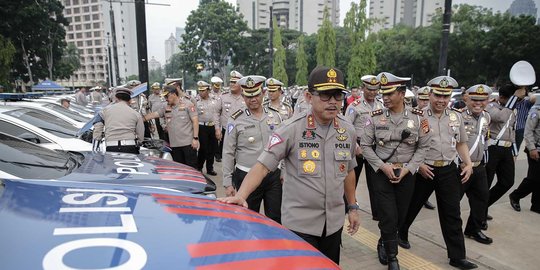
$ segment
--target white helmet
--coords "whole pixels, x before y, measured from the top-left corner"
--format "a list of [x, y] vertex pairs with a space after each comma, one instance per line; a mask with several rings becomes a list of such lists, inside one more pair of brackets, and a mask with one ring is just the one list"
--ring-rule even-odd
[[509, 75], [510, 79], [514, 85], [519, 86], [529, 86], [534, 84], [536, 80], [535, 72], [533, 66], [529, 62], [521, 60], [515, 63], [512, 67]]

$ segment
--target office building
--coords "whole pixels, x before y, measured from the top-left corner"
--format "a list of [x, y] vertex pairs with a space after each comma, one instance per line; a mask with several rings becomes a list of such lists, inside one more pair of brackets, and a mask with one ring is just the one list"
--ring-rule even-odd
[[534, 16], [532, 17], [537, 18], [537, 8], [535, 2], [532, 0], [514, 0], [511, 4], [507, 12], [514, 16], [525, 15]]
[[431, 17], [435, 14], [437, 9], [444, 9], [444, 0], [392, 0], [388, 1], [376, 0], [370, 0], [369, 5], [369, 17], [372, 18], [382, 20], [382, 22], [374, 25], [371, 30], [371, 32], [377, 32], [382, 29], [389, 29], [398, 24], [404, 24], [413, 27], [427, 26], [431, 24]]
[[156, 60], [154, 56], [152, 56], [152, 57], [148, 63], [149, 69], [150, 70], [156, 70], [161, 68], [161, 64], [160, 62]]

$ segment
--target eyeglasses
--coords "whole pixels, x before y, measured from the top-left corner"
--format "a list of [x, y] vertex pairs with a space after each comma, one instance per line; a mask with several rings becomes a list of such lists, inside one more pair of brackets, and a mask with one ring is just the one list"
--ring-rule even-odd
[[345, 94], [345, 93], [340, 90], [336, 91], [324, 91], [320, 92], [316, 91], [312, 91], [311, 94], [319, 97], [321, 101], [329, 101], [331, 97], [335, 97], [333, 98], [337, 101], [341, 101], [344, 100]]

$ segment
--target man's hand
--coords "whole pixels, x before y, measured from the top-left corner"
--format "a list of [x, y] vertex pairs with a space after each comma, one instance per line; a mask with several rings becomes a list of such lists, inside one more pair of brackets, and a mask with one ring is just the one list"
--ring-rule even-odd
[[425, 164], [421, 164], [419, 167], [419, 172], [423, 178], [430, 179], [432, 180], [434, 176], [433, 170], [434, 169], [429, 166]]
[[236, 191], [234, 187], [232, 185], [230, 186], [225, 187], [225, 195], [229, 197], [231, 196], [235, 196], [236, 195]]
[[529, 151], [529, 154], [530, 158], [536, 161], [538, 161], [540, 157], [539, 153], [540, 152], [536, 149]]
[[390, 182], [394, 184], [396, 184], [400, 182], [403, 178], [405, 176], [409, 173], [409, 169], [404, 167], [405, 168], [401, 168], [401, 171], [399, 176], [396, 177], [398, 178], [394, 181], [391, 180]]
[[217, 129], [216, 131], [215, 129], [215, 134], [216, 138], [218, 141], [222, 139], [222, 134], [221, 129]]
[[246, 208], [248, 207], [248, 205], [245, 199], [244, 199], [239, 196], [231, 196], [233, 197], [217, 198], [217, 201], [224, 202], [222, 203], [234, 204], [242, 206]]
[[352, 209], [348, 211], [348, 216], [349, 224], [347, 230], [350, 235], [354, 235], [358, 230], [360, 225], [360, 222], [359, 211], [355, 209]]
[[381, 171], [388, 177], [390, 181], [392, 181], [396, 180], [397, 177], [394, 174], [393, 170], [393, 166], [389, 164], [385, 163], [378, 169]]
[[460, 175], [463, 176], [461, 180], [461, 183], [466, 183], [469, 179], [473, 172], [473, 169], [472, 164], [470, 164], [463, 167], [461, 172]]
[[194, 150], [198, 150], [199, 146], [199, 141], [195, 139], [194, 140], [193, 138], [192, 143], [191, 145]]
[[362, 155], [363, 152], [361, 148], [358, 144], [359, 143], [356, 143], [355, 154], [357, 156]]

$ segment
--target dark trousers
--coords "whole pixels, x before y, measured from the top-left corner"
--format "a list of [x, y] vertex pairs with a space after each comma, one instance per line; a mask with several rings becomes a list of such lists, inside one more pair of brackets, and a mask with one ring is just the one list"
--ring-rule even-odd
[[[262, 200], [264, 200], [264, 212], [266, 216], [279, 223], [281, 223], [281, 214], [282, 192], [282, 186], [280, 178], [281, 170], [277, 169], [269, 173], [268, 173], [259, 186], [250, 194], [246, 200], [248, 204], [248, 208], [259, 213]], [[232, 183], [236, 190], [239, 189], [247, 173], [237, 168], [232, 175]]]
[[[367, 161], [363, 160], [363, 161], [365, 168], [366, 181], [369, 197], [371, 209], [371, 211], [373, 218], [378, 219], [378, 209], [376, 197], [374, 193], [374, 183], [373, 185], [374, 180], [373, 180], [375, 172], [371, 166]], [[360, 171], [361, 173], [361, 168]]]
[[139, 147], [134, 145], [125, 145], [123, 146], [107, 146], [106, 148], [106, 152], [119, 152], [126, 153], [139, 154]]
[[473, 173], [467, 182], [463, 184], [462, 183], [461, 198], [466, 194], [470, 205], [470, 213], [464, 232], [467, 233], [473, 234], [481, 231], [481, 223], [486, 220], [486, 216], [489, 197], [489, 188], [487, 182], [486, 170], [484, 164], [478, 166], [473, 168]]
[[447, 248], [448, 258], [455, 259], [465, 259], [466, 255], [464, 240], [464, 236], [462, 230], [462, 221], [460, 215], [460, 202], [461, 182], [458, 177], [457, 166], [453, 163], [444, 167], [433, 167], [434, 179], [431, 180], [424, 178], [419, 174], [416, 175], [416, 181], [413, 196], [408, 210], [406, 220], [399, 230], [400, 235], [407, 235], [410, 227], [426, 201], [435, 190], [438, 214], [442, 232]]
[[519, 149], [523, 141], [524, 137], [524, 129], [516, 129], [515, 134], [515, 139], [516, 143], [517, 151], [519, 151]]
[[226, 130], [224, 129], [222, 129], [222, 136], [221, 140], [218, 140], [217, 145], [217, 147], [215, 153], [215, 158], [218, 159], [222, 159], [223, 144]]
[[397, 240], [397, 234], [398, 230], [403, 224], [407, 215], [408, 207], [411, 201], [413, 195], [415, 182], [414, 176], [409, 173], [397, 184], [392, 184], [383, 172], [379, 171], [372, 175], [372, 179], [375, 198], [377, 201], [379, 216], [379, 221], [378, 225], [381, 232], [381, 237], [383, 241]]
[[215, 128], [212, 126], [207, 126], [199, 125], [199, 135], [200, 147], [199, 147], [197, 167], [201, 171], [206, 161], [206, 171], [210, 172], [214, 170], [213, 168], [215, 152], [215, 145], [217, 141], [215, 134]]
[[187, 145], [185, 146], [177, 147], [173, 147], [171, 148], [172, 150], [171, 154], [174, 161], [190, 166], [194, 168], [197, 168], [197, 151], [190, 146], [192, 145]]
[[530, 193], [532, 193], [531, 203], [532, 201], [531, 210], [536, 212], [540, 212], [540, 161], [536, 161], [530, 158], [526, 150], [528, 163], [528, 168], [527, 177], [523, 179], [519, 187], [510, 194], [513, 198], [518, 200], [524, 198]]
[[[488, 162], [486, 167], [488, 187], [491, 187], [489, 191], [489, 196], [488, 207], [490, 206], [503, 196], [514, 184], [515, 170], [515, 165], [512, 153], [512, 148], [493, 145], [488, 147]], [[497, 182], [492, 188], [491, 186], [495, 175], [497, 175]]]
[[342, 237], [342, 232], [343, 228], [332, 234], [327, 236], [326, 233], [326, 223], [323, 232], [322, 236], [316, 236], [302, 233], [294, 231], [291, 231], [300, 236], [304, 240], [316, 248], [322, 253], [337, 264], [339, 264], [340, 256], [340, 248]]

